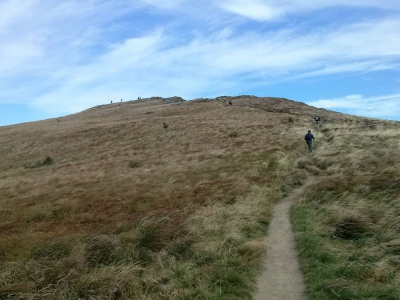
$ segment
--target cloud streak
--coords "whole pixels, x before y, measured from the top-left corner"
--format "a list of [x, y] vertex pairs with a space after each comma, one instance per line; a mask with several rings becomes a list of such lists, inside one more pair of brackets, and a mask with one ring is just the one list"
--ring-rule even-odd
[[337, 0], [315, 1], [311, 2], [306, 0], [288, 0], [284, 1], [278, 0], [222, 0], [220, 6], [222, 9], [228, 12], [261, 22], [266, 21], [273, 21], [277, 19], [283, 18], [289, 15], [309, 13], [318, 10], [327, 9], [335, 7], [349, 7], [374, 8], [394, 10], [400, 10], [400, 5], [398, 1], [392, 0], [385, 0], [381, 1], [377, 0], [368, 0], [364, 1], [358, 0], [349, 1], [343, 0]]
[[328, 99], [323, 99], [315, 101], [308, 102], [307, 104], [312, 106], [334, 110], [339, 110], [347, 112], [355, 115], [371, 117], [382, 117], [389, 118], [396, 117], [400, 116], [400, 94], [392, 94], [394, 95], [389, 95], [373, 97], [365, 97], [361, 95], [350, 95], [338, 98]]
[[[400, 69], [400, 21], [398, 10], [400, 5], [397, 1], [387, 0], [346, 1], [334, 0], [312, 3], [304, 1], [228, 0], [217, 3], [211, 1], [109, 0], [97, 0], [84, 2], [73, 0], [58, 3], [48, 0], [28, 0], [24, 2], [7, 0], [0, 5], [9, 12], [0, 11], [0, 33], [0, 103], [25, 103], [39, 110], [57, 114], [71, 113], [99, 104], [122, 98], [127, 99], [157, 95], [164, 96], [180, 95], [188, 99], [240, 93], [284, 83], [299, 82], [307, 78], [317, 79], [328, 76], [390, 71], [397, 73]], [[337, 21], [328, 25], [308, 16], [306, 21], [299, 16], [329, 7], [349, 7], [378, 8], [383, 11], [366, 18], [356, 18], [350, 22]], [[293, 18], [293, 22], [280, 22], [289, 15]]]
[[[207, 93], [222, 93], [229, 85], [252, 85], [254, 80], [266, 80], [270, 83], [276, 80], [284, 80], [333, 74], [357, 72], [368, 72], [399, 67], [394, 58], [400, 57], [400, 39], [395, 28], [400, 28], [400, 20], [387, 20], [376, 24], [359, 24], [352, 27], [345, 27], [329, 32], [316, 32], [307, 36], [298, 35], [295, 30], [284, 30], [270, 34], [227, 35], [218, 33], [212, 36], [195, 38], [187, 43], [176, 45], [173, 37], [160, 30], [139, 38], [129, 39], [109, 47], [108, 51], [99, 56], [90, 64], [70, 68], [60, 79], [59, 89], [39, 99], [35, 104], [46, 108], [49, 102], [58, 95], [69, 100], [68, 105], [71, 109], [75, 106], [72, 94], [88, 96], [83, 92], [97, 86], [93, 99], [112, 98], [118, 92], [126, 98], [129, 92], [136, 95], [148, 95], [156, 89], [158, 93], [170, 95], [180, 95], [190, 98], [199, 97]], [[377, 34], [391, 45], [391, 49], [376, 43]], [[246, 77], [250, 77], [250, 82], [246, 82]], [[353, 42], [360, 36], [357, 43]], [[217, 84], [223, 88], [218, 89]], [[380, 33], [379, 28], [384, 28]]]

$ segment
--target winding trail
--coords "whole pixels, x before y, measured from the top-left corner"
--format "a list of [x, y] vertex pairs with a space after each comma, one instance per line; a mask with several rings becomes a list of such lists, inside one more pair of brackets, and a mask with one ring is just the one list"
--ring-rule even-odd
[[305, 290], [304, 280], [300, 268], [296, 246], [289, 216], [290, 208], [296, 201], [308, 184], [304, 184], [301, 188], [295, 190], [291, 195], [284, 199], [275, 206], [273, 213], [272, 220], [270, 224], [267, 240], [267, 257], [264, 266], [265, 271], [259, 278], [257, 282], [257, 292], [254, 296], [253, 300], [308, 300]]

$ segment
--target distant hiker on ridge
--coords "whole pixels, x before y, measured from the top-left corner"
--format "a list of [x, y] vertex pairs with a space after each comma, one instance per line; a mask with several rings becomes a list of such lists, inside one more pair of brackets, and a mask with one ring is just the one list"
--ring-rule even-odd
[[312, 151], [312, 143], [314, 139], [314, 137], [312, 133], [311, 134], [311, 130], [308, 130], [308, 132], [305, 136], [305, 138], [304, 138], [308, 146], [310, 154]]
[[316, 127], [319, 127], [320, 118], [317, 114], [317, 116], [315, 116]]
[[231, 100], [228, 102], [230, 106], [232, 105], [232, 101]]

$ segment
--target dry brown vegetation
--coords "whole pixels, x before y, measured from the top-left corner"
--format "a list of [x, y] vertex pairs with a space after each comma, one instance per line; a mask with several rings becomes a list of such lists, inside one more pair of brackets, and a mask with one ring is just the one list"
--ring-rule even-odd
[[[243, 96], [230, 98], [234, 106], [227, 106], [228, 97], [181, 102], [177, 99], [156, 98], [95, 107], [81, 113], [61, 118], [0, 128], [0, 299], [250, 299], [265, 246], [261, 240], [266, 231], [272, 207], [283, 195], [302, 183], [312, 174], [322, 179], [310, 193], [309, 203], [325, 203], [333, 213], [326, 236], [334, 230], [347, 232], [349, 228], [357, 228], [353, 233], [365, 236], [396, 224], [395, 205], [398, 201], [398, 168], [395, 151], [398, 146], [399, 123], [358, 118], [318, 109], [284, 99]], [[353, 195], [378, 195], [391, 190], [392, 198], [384, 200], [386, 227], [377, 227], [377, 217], [367, 209], [359, 211], [360, 200], [348, 201]], [[319, 114], [324, 122], [322, 129], [316, 133], [316, 152], [309, 156], [303, 138], [315, 114]], [[321, 201], [326, 193], [339, 194], [342, 201]], [[384, 272], [387, 261], [380, 261], [380, 273]], [[383, 244], [392, 245], [394, 240], [384, 240]], [[393, 228], [391, 238], [397, 238]], [[367, 129], [369, 134], [359, 135]], [[392, 250], [397, 246], [384, 246]]]

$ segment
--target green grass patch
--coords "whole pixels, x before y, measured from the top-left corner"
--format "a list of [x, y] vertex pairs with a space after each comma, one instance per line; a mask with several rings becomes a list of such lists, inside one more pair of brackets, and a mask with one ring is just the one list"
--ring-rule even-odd
[[[293, 224], [302, 270], [305, 276], [307, 291], [311, 300], [332, 299], [399, 299], [400, 289], [395, 283], [399, 278], [396, 272], [400, 271], [400, 265], [385, 264], [385, 252], [380, 251], [379, 242], [376, 235], [364, 236], [365, 228], [361, 226], [363, 219], [357, 219], [356, 223], [344, 237], [335, 235], [334, 229], [329, 227], [329, 223], [335, 218], [333, 210], [322, 209], [320, 204], [313, 204], [313, 201], [294, 205], [291, 211], [291, 219]], [[348, 221], [347, 225], [352, 223]]]

